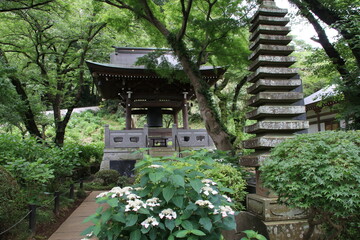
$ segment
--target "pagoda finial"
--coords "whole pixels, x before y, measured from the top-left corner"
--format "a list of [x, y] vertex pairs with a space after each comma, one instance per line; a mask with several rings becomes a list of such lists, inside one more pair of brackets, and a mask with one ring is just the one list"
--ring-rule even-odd
[[261, 5], [270, 6], [274, 6], [275, 5], [275, 1], [273, 0], [258, 0], [258, 3]]

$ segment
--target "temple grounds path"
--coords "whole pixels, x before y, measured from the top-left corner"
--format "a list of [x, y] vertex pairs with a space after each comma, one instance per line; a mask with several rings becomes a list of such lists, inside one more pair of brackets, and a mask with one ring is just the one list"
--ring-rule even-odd
[[[80, 235], [80, 233], [93, 223], [83, 223], [84, 219], [93, 214], [94, 214], [99, 205], [95, 201], [95, 197], [100, 193], [104, 191], [93, 191], [81, 204], [66, 220], [50, 237], [48, 240], [80, 240], [85, 237]], [[94, 240], [97, 238], [91, 238]]]

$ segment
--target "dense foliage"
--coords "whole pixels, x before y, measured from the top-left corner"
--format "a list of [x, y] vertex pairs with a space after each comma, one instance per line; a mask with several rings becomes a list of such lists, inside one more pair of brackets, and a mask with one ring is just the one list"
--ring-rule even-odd
[[[25, 195], [21, 192], [20, 188], [15, 179], [11, 176], [9, 172], [5, 170], [1, 165], [0, 168], [0, 232], [1, 232], [9, 228], [16, 223], [19, 219], [25, 215], [26, 211], [26, 206]], [[1, 234], [1, 239], [15, 239], [13, 234], [15, 230], [20, 230], [17, 228], [2, 235]], [[20, 229], [23, 231], [25, 229]]]
[[[101, 239], [129, 239], [133, 240], [148, 239], [176, 239], [181, 238], [194, 240], [198, 239], [219, 240], [221, 235], [221, 230], [235, 228], [234, 212], [231, 208], [231, 199], [225, 195], [230, 189], [222, 187], [202, 173], [191, 166], [197, 164], [196, 160], [179, 158], [172, 160], [178, 162], [183, 162], [192, 165], [187, 167], [176, 166], [172, 161], [158, 161], [152, 158], [148, 158], [137, 163], [136, 168], [140, 173], [141, 177], [139, 183], [131, 187], [115, 187], [111, 191], [99, 194], [97, 203], [107, 203], [110, 207], [103, 211], [103, 207], [99, 208], [94, 215], [90, 216], [87, 220], [92, 221], [95, 225], [88, 228], [83, 234], [94, 235]], [[212, 158], [205, 158], [200, 168], [210, 169], [213, 163]]]
[[272, 152], [270, 158], [265, 161], [260, 169], [265, 186], [274, 190], [279, 195], [279, 201], [292, 207], [296, 207], [309, 209], [309, 221], [310, 225], [325, 223], [329, 225], [331, 230], [327, 239], [333, 239], [343, 231], [350, 230], [345, 228], [346, 224], [352, 222], [359, 230], [359, 223], [355, 220], [359, 218], [360, 208], [360, 194], [359, 190], [360, 182], [360, 131], [339, 132], [327, 131], [314, 134], [305, 134], [299, 135], [278, 145]]
[[93, 163], [99, 165], [99, 159], [102, 155], [102, 149], [95, 145], [90, 145], [84, 146], [73, 143], [66, 144], [63, 148], [54, 147], [45, 143], [39, 144], [36, 139], [30, 138], [21, 139], [21, 137], [7, 134], [0, 134], [0, 152], [2, 153], [0, 157], [0, 165], [4, 166], [17, 180], [20, 185], [27, 191], [36, 193], [41, 190], [56, 190], [66, 179], [79, 178], [86, 176], [90, 174], [90, 167]]

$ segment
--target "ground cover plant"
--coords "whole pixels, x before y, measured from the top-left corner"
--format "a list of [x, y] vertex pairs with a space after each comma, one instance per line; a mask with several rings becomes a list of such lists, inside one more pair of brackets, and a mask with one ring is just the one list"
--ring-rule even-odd
[[308, 209], [309, 213], [309, 231], [304, 235], [304, 239], [309, 239], [316, 225], [323, 224], [327, 234], [326, 239], [357, 239], [360, 234], [360, 192], [359, 188], [360, 184], [360, 131], [340, 131], [338, 132], [330, 131], [313, 134], [305, 134], [299, 135], [278, 145], [272, 152], [270, 158], [265, 161], [260, 169], [265, 186], [274, 190], [279, 195], [279, 201], [292, 207], [296, 207]]
[[[95, 213], [86, 220], [91, 221], [95, 224], [83, 232], [89, 236], [95, 235], [100, 239], [129, 239], [133, 240], [158, 239], [176, 239], [181, 238], [193, 240], [198, 239], [220, 239], [221, 230], [235, 229], [234, 211], [232, 207], [231, 199], [224, 194], [232, 191], [228, 188], [224, 188], [211, 179], [207, 178], [205, 174], [192, 167], [192, 165], [198, 164], [196, 160], [189, 158], [176, 158], [172, 160], [164, 161], [154, 158], [146, 158], [135, 165], [140, 177], [138, 184], [125, 188], [116, 187], [99, 195], [97, 199], [97, 203], [105, 203], [111, 206], [104, 211], [101, 206]], [[200, 167], [204, 169], [210, 169], [214, 162], [212, 158], [204, 158]], [[172, 163], [185, 161], [191, 166], [180, 166]]]

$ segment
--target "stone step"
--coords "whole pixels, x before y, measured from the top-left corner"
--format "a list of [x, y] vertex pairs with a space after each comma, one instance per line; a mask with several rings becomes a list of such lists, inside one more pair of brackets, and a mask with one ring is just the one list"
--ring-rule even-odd
[[258, 46], [260, 44], [279, 45], [285, 45], [289, 44], [292, 40], [292, 38], [291, 36], [273, 35], [264, 34], [260, 34], [251, 44], [250, 46], [250, 50], [254, 51]]
[[260, 7], [253, 17], [252, 16], [251, 23], [252, 23], [256, 20], [258, 16], [270, 16], [285, 17], [285, 16], [288, 12], [288, 10], [287, 9], [283, 9], [279, 8], [274, 5], [273, 7]]
[[281, 56], [287, 56], [291, 54], [294, 50], [294, 47], [292, 46], [272, 45], [259, 44], [259, 45], [254, 51], [248, 58], [249, 60], [253, 61], [261, 55]]
[[263, 78], [268, 78], [272, 79], [276, 78], [281, 79], [288, 79], [294, 77], [298, 74], [298, 69], [296, 68], [276, 67], [260, 67], [256, 69], [256, 70], [253, 74], [249, 75], [247, 79], [248, 82], [255, 82], [260, 79]]
[[255, 20], [254, 18], [253, 24], [250, 29], [250, 32], [254, 32], [254, 31], [259, 24], [267, 25], [284, 26], [288, 24], [290, 20], [289, 18], [285, 17], [264, 16], [258, 16]]
[[290, 91], [300, 86], [301, 84], [301, 80], [299, 79], [288, 79], [284, 80], [278, 79], [260, 79], [257, 81], [251, 86], [247, 88], [247, 92], [250, 94], [256, 94], [259, 92], [266, 90], [284, 90]]
[[310, 126], [309, 125], [308, 121], [296, 120], [290, 120], [286, 121], [260, 121], [252, 125], [248, 126], [245, 127], [245, 132], [248, 133], [255, 134], [266, 132], [270, 133], [277, 132], [291, 132], [303, 130], [308, 128]]
[[289, 117], [289, 118], [297, 116], [305, 113], [305, 106], [280, 106], [276, 105], [272, 106], [270, 105], [268, 106], [261, 106], [254, 110], [247, 113], [246, 112], [246, 117], [251, 120], [256, 120], [267, 117], [275, 117], [280, 118]]
[[287, 136], [265, 136], [257, 137], [247, 140], [243, 141], [243, 147], [247, 149], [269, 149], [274, 147], [278, 144], [292, 137], [293, 137], [293, 135], [289, 135]]
[[258, 36], [260, 34], [265, 34], [278, 35], [285, 36], [291, 32], [291, 28], [289, 27], [283, 26], [265, 25], [260, 24], [255, 28], [253, 32], [250, 36], [249, 39], [250, 41], [254, 41]]
[[291, 56], [281, 56], [263, 55], [259, 55], [253, 62], [249, 67], [249, 71], [255, 71], [258, 67], [262, 66], [279, 67], [289, 67], [295, 63], [296, 62], [296, 58]]
[[247, 105], [250, 106], [255, 107], [267, 104], [279, 103], [288, 104], [294, 103], [302, 99], [303, 99], [303, 94], [299, 92], [261, 92], [253, 96], [248, 100]]

